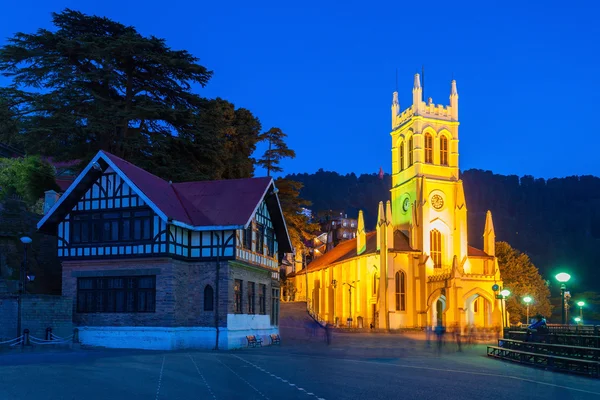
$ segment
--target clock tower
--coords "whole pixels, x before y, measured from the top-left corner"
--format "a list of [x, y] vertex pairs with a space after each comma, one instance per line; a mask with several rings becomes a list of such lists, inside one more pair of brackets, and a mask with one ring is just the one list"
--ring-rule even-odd
[[435, 105], [431, 98], [424, 102], [419, 74], [415, 74], [412, 95], [412, 105], [401, 112], [397, 92], [393, 92], [392, 113], [392, 182], [391, 197], [394, 229], [402, 230], [408, 237], [412, 248], [420, 250], [426, 256], [427, 275], [450, 270], [455, 259], [461, 266], [467, 259], [467, 233], [466, 208], [462, 182], [459, 178], [458, 95], [455, 80], [451, 82], [449, 105]]

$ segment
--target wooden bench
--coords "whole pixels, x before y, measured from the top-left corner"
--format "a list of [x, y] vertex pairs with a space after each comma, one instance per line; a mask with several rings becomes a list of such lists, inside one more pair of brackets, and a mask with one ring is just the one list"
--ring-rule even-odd
[[249, 335], [247, 336], [246, 337], [248, 342], [248, 346], [246, 347], [255, 347], [259, 346], [262, 347], [262, 339], [257, 337], [253, 335]]
[[598, 348], [579, 346], [575, 346], [556, 344], [552, 344], [536, 342], [527, 342], [510, 339], [499, 339], [498, 343], [500, 347], [514, 350], [532, 352], [538, 354], [543, 354], [578, 359], [582, 359], [594, 361], [600, 361], [600, 349]]
[[270, 334], [271, 345], [278, 344], [280, 345], [281, 344], [281, 340], [279, 334]]
[[578, 374], [589, 375], [596, 377], [600, 376], [600, 362], [588, 360], [576, 359], [545, 354], [534, 353], [506, 348], [497, 346], [487, 346], [487, 353], [488, 356], [539, 367], [546, 368], [551, 370]]

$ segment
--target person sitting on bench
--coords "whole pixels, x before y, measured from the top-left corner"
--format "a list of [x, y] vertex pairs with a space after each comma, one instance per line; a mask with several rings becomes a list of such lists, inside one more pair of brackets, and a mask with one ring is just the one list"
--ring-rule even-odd
[[527, 335], [525, 341], [530, 342], [535, 340], [537, 335], [542, 334], [548, 334], [548, 329], [545, 318], [539, 314], [535, 316], [536, 321], [530, 325], [527, 329]]

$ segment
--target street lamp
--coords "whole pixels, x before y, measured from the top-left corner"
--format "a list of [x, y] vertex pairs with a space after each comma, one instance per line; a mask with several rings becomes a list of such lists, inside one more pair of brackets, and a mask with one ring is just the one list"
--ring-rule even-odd
[[584, 305], [585, 307], [585, 302], [583, 301], [578, 301], [577, 304], [580, 308], [580, 314], [579, 316], [580, 320], [583, 320], [582, 313], [582, 309]]
[[576, 317], [575, 316], [574, 321], [579, 324], [580, 323], [582, 319], [580, 317]]
[[561, 291], [562, 311], [562, 325], [566, 324], [566, 308], [565, 299], [566, 283], [570, 280], [571, 276], [567, 273], [563, 272], [556, 274], [555, 279], [561, 284], [560, 287]]
[[508, 321], [506, 309], [506, 298], [511, 294], [510, 290], [506, 289], [503, 289], [500, 293], [501, 297], [502, 295], [503, 305], [503, 321], [504, 327], [506, 327], [508, 323]]
[[348, 285], [349, 295], [349, 316], [347, 320], [347, 324], [348, 328], [352, 328], [352, 289], [355, 288], [354, 284], [358, 281], [351, 281], [353, 282], [349, 283], [344, 282], [343, 285]]
[[529, 324], [529, 308], [531, 301], [532, 303], [532, 298], [529, 296], [527, 296], [523, 298], [523, 300], [526, 304], [527, 312], [526, 323]]
[[336, 312], [335, 304], [336, 290], [335, 290], [337, 286], [337, 280], [333, 279], [331, 283], [331, 285], [333, 288], [333, 320], [334, 326], [336, 326], [337, 328]]

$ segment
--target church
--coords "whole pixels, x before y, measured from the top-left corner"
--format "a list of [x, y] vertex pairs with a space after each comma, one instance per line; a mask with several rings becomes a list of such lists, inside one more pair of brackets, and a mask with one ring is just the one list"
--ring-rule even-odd
[[431, 97], [425, 103], [418, 73], [414, 77], [413, 105], [401, 112], [397, 91], [393, 93], [391, 142], [392, 148], [392, 183], [390, 198], [386, 203], [380, 202], [376, 232], [365, 232], [362, 210], [359, 214], [355, 238], [342, 243], [301, 270], [289, 276], [297, 291], [296, 300], [307, 300], [309, 309], [323, 321], [360, 328], [395, 329], [444, 325], [444, 326], [502, 327], [502, 305], [496, 290], [503, 286], [495, 253], [495, 236], [491, 213], [487, 213], [483, 236], [483, 249], [472, 248], [467, 241], [467, 206], [459, 170], [459, 142], [458, 97], [456, 81], [451, 81], [450, 102], [448, 106], [433, 104]]

